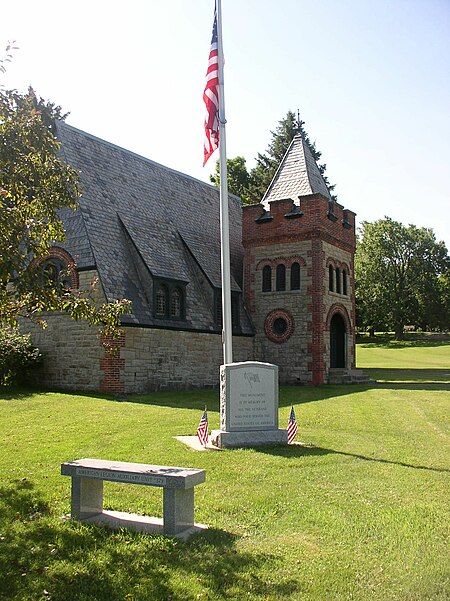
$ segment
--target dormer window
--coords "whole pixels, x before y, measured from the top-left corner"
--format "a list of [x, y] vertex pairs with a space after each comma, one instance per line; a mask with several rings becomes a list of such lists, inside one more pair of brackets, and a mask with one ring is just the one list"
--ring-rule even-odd
[[181, 292], [179, 288], [175, 288], [171, 294], [170, 303], [170, 317], [180, 319], [182, 314], [182, 296]]
[[155, 317], [160, 319], [185, 320], [185, 292], [184, 285], [175, 282], [165, 281], [155, 281], [154, 306]]
[[159, 285], [156, 292], [156, 305], [155, 312], [157, 316], [162, 318], [166, 317], [167, 312], [168, 296], [168, 291], [166, 285]]

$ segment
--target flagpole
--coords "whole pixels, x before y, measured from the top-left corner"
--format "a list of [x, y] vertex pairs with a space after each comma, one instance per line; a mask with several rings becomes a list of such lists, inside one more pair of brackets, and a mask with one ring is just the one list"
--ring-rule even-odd
[[231, 296], [230, 258], [229, 235], [229, 219], [226, 147], [224, 87], [224, 63], [222, 37], [222, 25], [221, 0], [216, 0], [217, 14], [218, 53], [219, 101], [219, 154], [220, 176], [220, 213], [221, 235], [221, 262], [222, 284], [222, 339], [224, 364], [232, 363], [232, 331]]

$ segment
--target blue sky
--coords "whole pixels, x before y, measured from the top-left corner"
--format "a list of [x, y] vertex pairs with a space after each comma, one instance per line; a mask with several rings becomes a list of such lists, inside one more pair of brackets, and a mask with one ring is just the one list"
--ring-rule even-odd
[[[449, 197], [450, 193], [450, 0], [222, 0], [225, 59], [225, 89], [228, 156], [244, 155], [250, 168], [258, 151], [264, 152], [270, 140], [270, 133], [288, 110], [300, 111], [311, 140], [315, 140], [331, 182], [335, 183], [339, 202], [357, 213], [357, 221], [378, 219], [386, 215], [402, 222], [431, 228], [450, 247]], [[214, 168], [215, 156], [202, 169], [203, 117], [202, 95], [212, 26], [213, 0], [107, 0], [69, 2], [16, 0], [2, 7], [0, 45], [15, 39], [19, 47], [0, 84], [24, 91], [30, 83], [41, 96], [52, 100], [70, 112], [68, 123], [173, 168], [206, 181]]]

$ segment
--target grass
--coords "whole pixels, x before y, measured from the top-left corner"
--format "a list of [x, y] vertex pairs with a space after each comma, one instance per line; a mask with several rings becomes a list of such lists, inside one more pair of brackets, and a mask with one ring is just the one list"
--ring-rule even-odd
[[[281, 388], [280, 395], [280, 425], [286, 425], [291, 403], [296, 408], [301, 446], [196, 453], [178, 442], [172, 436], [194, 433], [205, 402], [209, 408], [210, 428], [219, 427], [218, 391], [167, 393], [133, 397], [123, 403], [104, 396], [21, 390], [0, 392], [0, 599], [15, 601], [56, 601], [243, 600], [346, 600], [350, 599], [397, 600], [450, 599], [448, 549], [450, 448], [448, 351], [439, 359], [443, 347], [428, 348], [434, 354], [432, 377], [422, 370], [403, 372], [401, 349], [390, 348], [389, 363], [381, 364], [383, 377], [374, 385]], [[196, 520], [211, 526], [185, 543], [163, 537], [112, 531], [61, 519], [70, 509], [70, 479], [59, 476], [60, 462], [89, 457], [205, 468], [208, 481], [196, 489]], [[161, 516], [162, 494], [158, 488], [105, 483], [105, 507]], [[360, 347], [365, 363], [373, 349]]]

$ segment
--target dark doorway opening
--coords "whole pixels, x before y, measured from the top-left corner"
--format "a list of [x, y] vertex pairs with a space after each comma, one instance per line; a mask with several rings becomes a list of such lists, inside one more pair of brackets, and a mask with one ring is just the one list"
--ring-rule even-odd
[[346, 329], [344, 320], [340, 314], [336, 313], [331, 319], [330, 328], [330, 368], [346, 368]]

